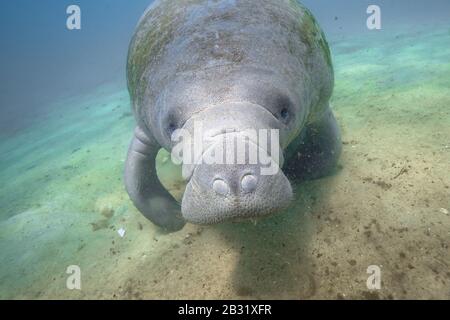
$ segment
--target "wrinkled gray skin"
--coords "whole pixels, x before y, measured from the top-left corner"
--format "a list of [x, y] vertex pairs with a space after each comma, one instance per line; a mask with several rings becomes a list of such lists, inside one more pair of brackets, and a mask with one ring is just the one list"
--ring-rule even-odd
[[[326, 175], [333, 169], [340, 154], [340, 137], [338, 127], [329, 106], [334, 76], [328, 45], [322, 32], [309, 11], [294, 0], [156, 0], [141, 18], [130, 46], [127, 70], [129, 89], [137, 125], [126, 163], [125, 182], [128, 193], [138, 209], [155, 224], [169, 230], [180, 230], [186, 221], [198, 224], [212, 224], [224, 221], [256, 218], [279, 212], [287, 207], [292, 197], [292, 189], [288, 179], [311, 179]], [[175, 144], [170, 138], [175, 129], [183, 128], [192, 132], [194, 121], [203, 121], [204, 131], [212, 136], [229, 134], [230, 131], [241, 132], [246, 129], [280, 129], [280, 142], [284, 156], [284, 167], [274, 176], [261, 176], [258, 165], [207, 165], [185, 166], [188, 182], [181, 206], [173, 199], [160, 183], [155, 171], [155, 156], [161, 147], [171, 151]]]

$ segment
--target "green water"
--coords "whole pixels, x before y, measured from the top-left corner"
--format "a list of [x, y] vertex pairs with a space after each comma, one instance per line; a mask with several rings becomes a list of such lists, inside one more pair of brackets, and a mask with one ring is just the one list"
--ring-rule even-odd
[[[450, 175], [450, 31], [447, 26], [360, 37], [339, 38], [331, 42], [336, 73], [336, 84], [332, 104], [343, 133], [343, 151], [339, 170], [334, 176], [295, 186], [296, 200], [287, 213], [257, 223], [228, 224], [210, 227], [188, 226], [178, 233], [164, 234], [144, 218], [132, 205], [124, 189], [122, 179], [124, 160], [134, 124], [126, 89], [107, 85], [93, 89], [90, 94], [55, 102], [51, 112], [27, 129], [17, 134], [0, 137], [0, 298], [40, 298], [64, 299], [79, 298], [290, 298], [295, 299], [318, 298], [420, 298], [450, 299]], [[159, 164], [161, 177], [174, 194], [182, 194], [182, 185], [167, 162]], [[382, 271], [383, 287], [381, 291], [369, 291], [366, 286], [368, 265], [379, 265]], [[68, 290], [66, 268], [75, 264], [81, 267], [82, 290]], [[119, 228], [126, 230], [123, 239], [118, 233]]]

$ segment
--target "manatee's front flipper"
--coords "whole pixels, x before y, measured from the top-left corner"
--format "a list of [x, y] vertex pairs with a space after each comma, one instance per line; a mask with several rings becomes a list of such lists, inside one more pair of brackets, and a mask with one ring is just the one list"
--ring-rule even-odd
[[287, 160], [283, 170], [288, 178], [298, 181], [316, 179], [329, 175], [334, 171], [341, 152], [342, 147], [339, 127], [331, 110], [329, 107], [320, 120], [307, 126], [299, 136], [288, 148], [286, 155]]
[[185, 222], [181, 215], [180, 207], [178, 204], [161, 184], [157, 175], [155, 165], [155, 159], [160, 147], [158, 143], [151, 137], [148, 137], [140, 128], [136, 128], [134, 137], [129, 148], [127, 160], [125, 166], [125, 183], [127, 191], [134, 204], [144, 216], [157, 225], [169, 231], [176, 231], [184, 227]]

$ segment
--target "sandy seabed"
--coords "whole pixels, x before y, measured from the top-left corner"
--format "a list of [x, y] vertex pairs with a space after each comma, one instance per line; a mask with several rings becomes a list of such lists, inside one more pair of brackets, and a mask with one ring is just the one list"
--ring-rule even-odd
[[[120, 299], [185, 299], [241, 299], [246, 298], [269, 299], [450, 299], [450, 29], [441, 27], [432, 29], [386, 32], [364, 37], [340, 37], [331, 42], [336, 73], [336, 85], [332, 103], [343, 134], [343, 151], [338, 170], [333, 176], [295, 186], [296, 199], [289, 211], [256, 223], [225, 224], [209, 227], [188, 225], [179, 233], [165, 234], [145, 219], [132, 205], [124, 189], [122, 180], [124, 160], [134, 124], [127, 91], [101, 86], [90, 94], [57, 102], [50, 113], [20, 133], [0, 137], [0, 299]], [[182, 193], [183, 183], [162, 153], [159, 171], [162, 180], [176, 196]], [[66, 289], [67, 269], [71, 264], [81, 267], [82, 291]], [[382, 290], [367, 290], [367, 268], [371, 265], [380, 266], [382, 279]], [[123, 239], [118, 233], [119, 228], [126, 230]]]

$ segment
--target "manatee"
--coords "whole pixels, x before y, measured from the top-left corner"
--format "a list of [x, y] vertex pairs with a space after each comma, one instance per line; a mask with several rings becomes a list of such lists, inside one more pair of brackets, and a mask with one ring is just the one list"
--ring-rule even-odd
[[[154, 224], [171, 231], [181, 230], [186, 222], [204, 225], [259, 218], [281, 212], [288, 207], [293, 197], [291, 183], [323, 177], [330, 174], [336, 166], [341, 150], [340, 132], [329, 102], [334, 87], [334, 74], [330, 50], [323, 32], [309, 10], [295, 0], [156, 0], [145, 12], [139, 22], [130, 44], [127, 65], [127, 78], [133, 113], [137, 123], [125, 165], [125, 183], [128, 194], [139, 211]], [[199, 161], [188, 163], [182, 157], [183, 176], [186, 180], [186, 188], [180, 205], [159, 182], [155, 167], [155, 158], [161, 147], [172, 153], [180, 141], [175, 141], [174, 135], [181, 131], [195, 134], [195, 123], [201, 123], [203, 142], [197, 160], [206, 160], [213, 146], [222, 145], [229, 155], [237, 144], [229, 144], [230, 136], [248, 150], [257, 150], [268, 157], [280, 169], [269, 175], [261, 173], [264, 165], [261, 161], [253, 162], [247, 154], [237, 163], [210, 163]], [[277, 139], [263, 145], [260, 138], [244, 134], [252, 130], [258, 132], [265, 130], [278, 133]], [[273, 154], [271, 145], [279, 146], [280, 154], [277, 159]], [[192, 140], [186, 139], [185, 145], [192, 144]]]

